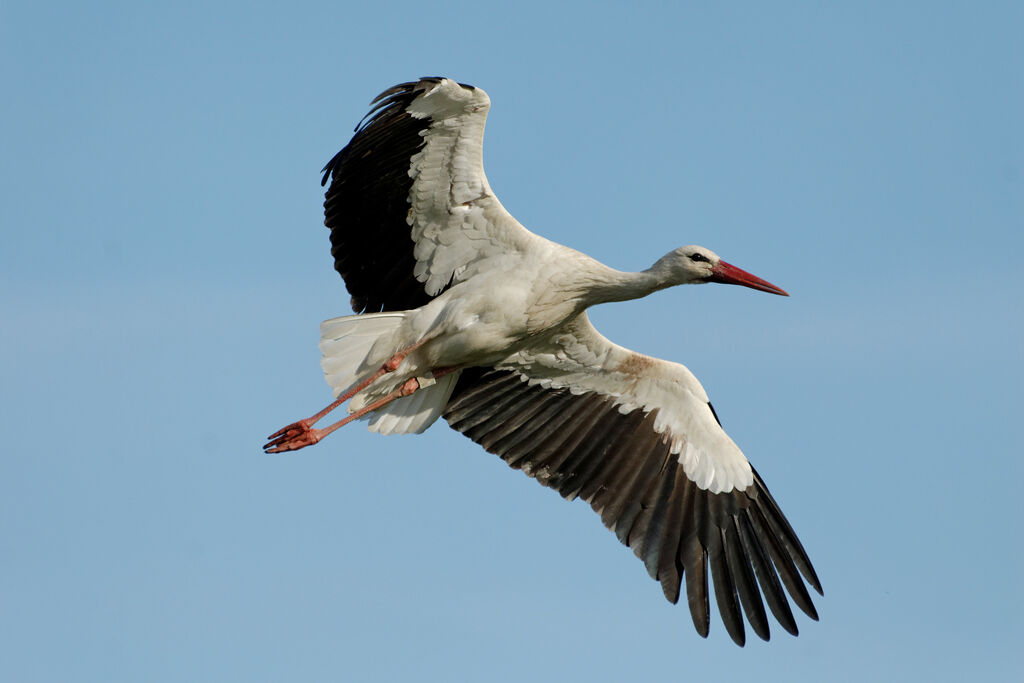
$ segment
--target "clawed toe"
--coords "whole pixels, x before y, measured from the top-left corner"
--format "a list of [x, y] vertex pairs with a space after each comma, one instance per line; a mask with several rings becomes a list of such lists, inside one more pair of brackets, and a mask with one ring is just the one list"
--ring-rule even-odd
[[321, 430], [311, 429], [303, 420], [283, 428], [270, 436], [267, 444], [263, 446], [265, 453], [277, 453], [300, 449], [318, 442], [322, 437]]
[[273, 441], [290, 433], [298, 433], [309, 430], [312, 424], [309, 420], [301, 420], [290, 424], [280, 429], [267, 437], [268, 441]]

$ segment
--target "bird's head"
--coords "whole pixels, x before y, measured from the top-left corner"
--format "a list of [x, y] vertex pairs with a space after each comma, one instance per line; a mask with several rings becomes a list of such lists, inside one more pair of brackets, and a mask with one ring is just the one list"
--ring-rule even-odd
[[654, 269], [662, 272], [669, 284], [695, 284], [711, 282], [740, 285], [783, 296], [788, 296], [787, 292], [772, 284], [722, 260], [718, 255], [706, 248], [694, 245], [677, 248], [663, 257], [655, 264]]

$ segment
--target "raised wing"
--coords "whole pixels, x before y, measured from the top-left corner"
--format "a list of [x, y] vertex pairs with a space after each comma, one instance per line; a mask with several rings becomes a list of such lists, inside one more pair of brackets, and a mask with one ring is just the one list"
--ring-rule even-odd
[[452, 284], [470, 277], [489, 258], [526, 249], [540, 238], [526, 230], [504, 209], [491, 190], [483, 170], [482, 149], [485, 120], [491, 102], [483, 90], [440, 78], [425, 78], [420, 81], [400, 84], [379, 95], [348, 145], [325, 166], [323, 182], [332, 181], [325, 198], [325, 223], [330, 229], [335, 268], [345, 280], [356, 313], [411, 309], [421, 306]]
[[708, 634], [710, 619], [708, 580], [709, 567], [720, 614], [731, 637], [741, 646], [745, 641], [742, 612], [760, 638], [769, 639], [769, 626], [761, 594], [780, 625], [795, 636], [798, 631], [783, 586], [806, 615], [818, 619], [804, 580], [821, 594], [821, 585], [800, 542], [755, 470], [721, 427], [701, 385], [686, 367], [633, 353], [606, 340], [582, 314], [542, 347], [520, 352], [495, 368], [465, 370], [443, 415], [452, 427], [568, 499], [579, 497], [588, 502], [610, 530], [644, 562], [650, 575], [661, 583], [666, 599], [677, 603], [683, 579], [693, 623], [702, 637]]

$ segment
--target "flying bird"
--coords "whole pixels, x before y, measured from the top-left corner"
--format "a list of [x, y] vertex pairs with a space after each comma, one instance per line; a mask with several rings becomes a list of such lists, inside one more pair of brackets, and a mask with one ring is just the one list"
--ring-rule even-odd
[[[730, 264], [705, 247], [685, 246], [671, 251], [642, 272], [617, 271], [580, 252], [530, 233], [500, 203], [486, 180], [481, 152], [489, 99], [484, 90], [440, 77], [390, 87], [375, 99], [348, 145], [324, 166], [325, 210], [335, 268], [345, 281], [355, 315], [330, 319], [321, 324], [322, 368], [337, 400], [317, 414], [276, 431], [263, 448], [272, 454], [313, 445], [351, 420], [366, 419], [370, 430], [381, 434], [420, 433], [441, 416], [455, 429], [567, 499], [585, 499], [622, 542], [632, 549], [673, 604], [684, 593], [696, 631], [706, 638], [710, 623], [710, 581], [724, 626], [737, 645], [745, 642], [744, 616], [760, 639], [770, 638], [766, 606], [788, 633], [799, 633], [787, 595], [812, 619], [818, 619], [806, 585], [823, 592], [807, 553], [757, 472], [723, 429], [702, 385], [684, 365], [639, 354], [610, 342], [593, 327], [586, 312], [592, 305], [638, 298], [670, 286], [713, 282], [739, 285], [787, 297], [782, 289]], [[312, 426], [347, 400], [347, 416], [322, 429]]]

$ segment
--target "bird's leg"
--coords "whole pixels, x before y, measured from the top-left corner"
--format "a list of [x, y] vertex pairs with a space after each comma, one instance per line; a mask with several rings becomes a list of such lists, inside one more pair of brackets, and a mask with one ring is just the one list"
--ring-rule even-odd
[[293, 434], [287, 432], [269, 442], [263, 447], [267, 453], [276, 453], [299, 449], [317, 443], [331, 433], [350, 422], [399, 398], [410, 395], [419, 388], [419, 380], [412, 378], [403, 383], [400, 387], [378, 400], [349, 415], [345, 418], [323, 429], [307, 428]]
[[350, 399], [385, 374], [395, 371], [407, 356], [424, 344], [429, 339], [425, 338], [397, 353], [390, 358], [373, 374], [363, 381], [355, 385], [322, 410], [310, 417], [290, 424], [271, 434], [268, 438], [268, 443], [264, 448], [272, 447], [274, 443], [286, 439], [294, 439], [308, 432], [313, 425], [344, 402]]
[[343, 419], [323, 429], [306, 428], [294, 434], [286, 433], [268, 442], [264, 448], [267, 453], [276, 453], [295, 450], [317, 443], [328, 435], [347, 424], [400, 398], [410, 395], [419, 389], [432, 385], [437, 378], [452, 372], [459, 368], [452, 367], [439, 369], [430, 373], [429, 384], [414, 377], [406, 381], [398, 388], [376, 401], [354, 412]]

